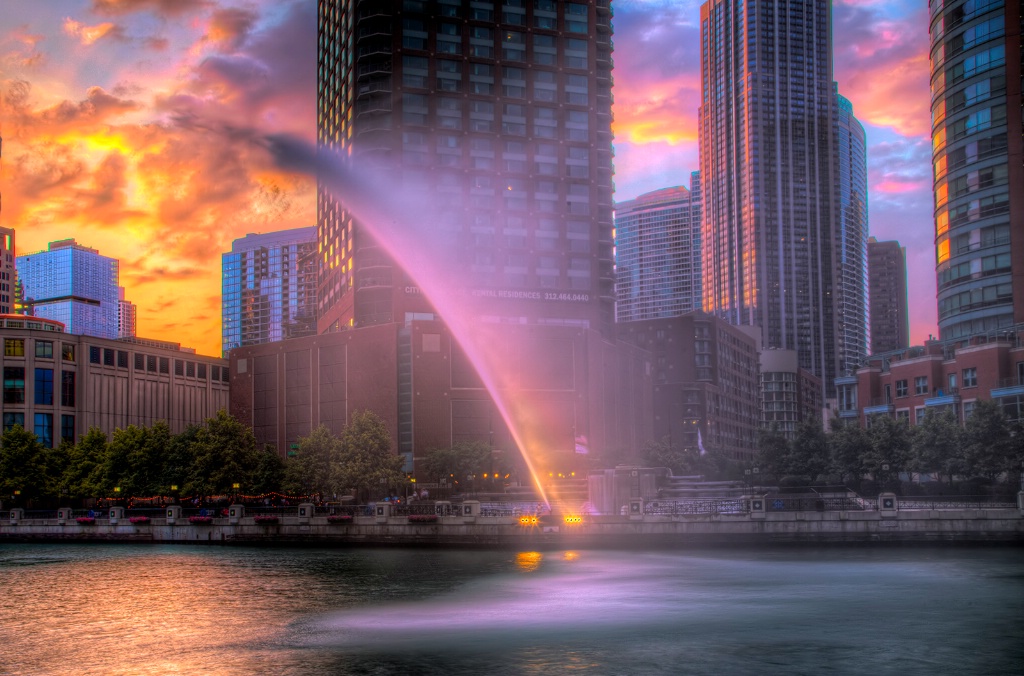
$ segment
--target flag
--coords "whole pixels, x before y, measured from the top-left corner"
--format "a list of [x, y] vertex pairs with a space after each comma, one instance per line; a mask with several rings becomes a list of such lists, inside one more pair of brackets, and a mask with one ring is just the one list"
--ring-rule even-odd
[[699, 455], [702, 456], [706, 455], [706, 450], [703, 445], [702, 440], [701, 433], [698, 427], [698, 443]]
[[575, 437], [575, 453], [580, 454], [588, 454], [589, 450], [587, 437], [584, 435], [579, 435]]

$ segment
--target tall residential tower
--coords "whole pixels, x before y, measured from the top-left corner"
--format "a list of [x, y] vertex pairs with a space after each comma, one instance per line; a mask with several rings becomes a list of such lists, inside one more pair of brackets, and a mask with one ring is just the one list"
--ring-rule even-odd
[[263, 234], [250, 234], [233, 242], [231, 252], [222, 255], [222, 348], [225, 355], [232, 349], [244, 345], [255, 345], [316, 333], [316, 230], [313, 226]]
[[701, 308], [701, 224], [700, 173], [692, 172], [690, 189], [681, 186], [663, 189], [641, 195], [635, 199], [616, 204], [615, 218], [616, 240], [616, 321], [622, 322], [675, 317]]
[[868, 277], [869, 281], [871, 354], [879, 354], [909, 348], [909, 328], [906, 263], [906, 250], [896, 241], [878, 241], [872, 236], [868, 242]]
[[[863, 284], [863, 256], [846, 267], [841, 173], [839, 104], [833, 81], [830, 3], [811, 0], [784, 0], [768, 3], [741, 3], [728, 0], [710, 0], [701, 7], [702, 99], [700, 110], [701, 175], [704, 204], [704, 311], [760, 330], [764, 349], [796, 349], [799, 366], [821, 378], [828, 392], [838, 371], [865, 347], [862, 334], [847, 335], [856, 318], [863, 318], [863, 302], [843, 291]], [[863, 232], [850, 235], [863, 241]], [[860, 125], [847, 124], [850, 133]]]
[[1022, 120], [1021, 0], [930, 0], [935, 239], [936, 245], [939, 335], [941, 339], [959, 339], [1024, 323], [1024, 126]]

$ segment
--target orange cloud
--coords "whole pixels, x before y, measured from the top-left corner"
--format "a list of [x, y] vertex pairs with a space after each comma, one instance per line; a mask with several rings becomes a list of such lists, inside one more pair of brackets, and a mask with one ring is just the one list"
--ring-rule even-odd
[[[191, 44], [175, 44], [177, 63], [158, 71], [162, 79], [128, 79], [111, 72], [111, 82], [90, 82], [81, 98], [59, 96], [32, 85], [33, 76], [17, 70], [21, 78], [3, 82], [4, 156], [4, 224], [18, 230], [19, 253], [43, 250], [49, 241], [70, 237], [120, 260], [121, 281], [128, 299], [137, 305], [139, 335], [177, 340], [206, 354], [220, 354], [220, 319], [221, 253], [230, 249], [231, 241], [248, 233], [307, 226], [315, 222], [315, 186], [312, 179], [277, 170], [265, 149], [264, 134], [286, 131], [312, 138], [315, 132], [315, 61], [315, 7], [294, 2], [282, 23], [258, 29], [258, 15], [219, 13], [216, 43], [202, 22], [193, 29]], [[126, 3], [97, 3], [107, 13], [129, 12]], [[82, 39], [85, 34], [81, 22], [56, 26]], [[205, 59], [188, 59], [189, 46], [204, 42]], [[171, 4], [139, 1], [153, 11], [175, 12]]]
[[63, 25], [64, 31], [67, 35], [78, 38], [83, 45], [88, 46], [93, 44], [97, 41], [108, 36], [118, 39], [125, 39], [123, 28], [113, 23], [104, 23], [93, 26], [86, 26], [70, 18], [66, 18]]

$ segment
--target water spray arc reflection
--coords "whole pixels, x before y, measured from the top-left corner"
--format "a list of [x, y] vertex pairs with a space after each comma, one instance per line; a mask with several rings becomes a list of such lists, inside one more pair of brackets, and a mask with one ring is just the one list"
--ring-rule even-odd
[[462, 292], [467, 285], [451, 262], [451, 254], [444, 249], [443, 226], [430, 220], [430, 215], [414, 211], [414, 206], [429, 203], [416, 197], [429, 194], [403, 183], [400, 195], [397, 190], [387, 193], [379, 188], [392, 183], [385, 172], [363, 165], [356, 171], [338, 155], [322, 149], [317, 154], [307, 150], [303, 153], [292, 144], [284, 147], [275, 143], [276, 155], [286, 154], [285, 163], [316, 175], [319, 184], [331, 192], [345, 207], [416, 284], [438, 312], [485, 387], [519, 452], [544, 503], [550, 508], [550, 502], [542, 485], [535, 461], [531, 456], [521, 425], [522, 421], [530, 416], [529, 408], [520, 405], [515, 412], [509, 399], [511, 374], [502, 368], [502, 355], [493, 334], [497, 327], [484, 325], [479, 319], [485, 314], [485, 300]]

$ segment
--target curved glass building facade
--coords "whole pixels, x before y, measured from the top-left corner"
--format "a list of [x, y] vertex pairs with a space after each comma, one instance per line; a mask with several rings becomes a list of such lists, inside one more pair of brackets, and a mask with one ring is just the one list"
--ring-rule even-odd
[[935, 236], [939, 333], [941, 339], [956, 339], [1009, 327], [1024, 320], [1024, 284], [1021, 240], [1024, 235], [1024, 174], [1022, 163], [1021, 84], [1021, 13], [1020, 0], [931, 0], [930, 11]]

